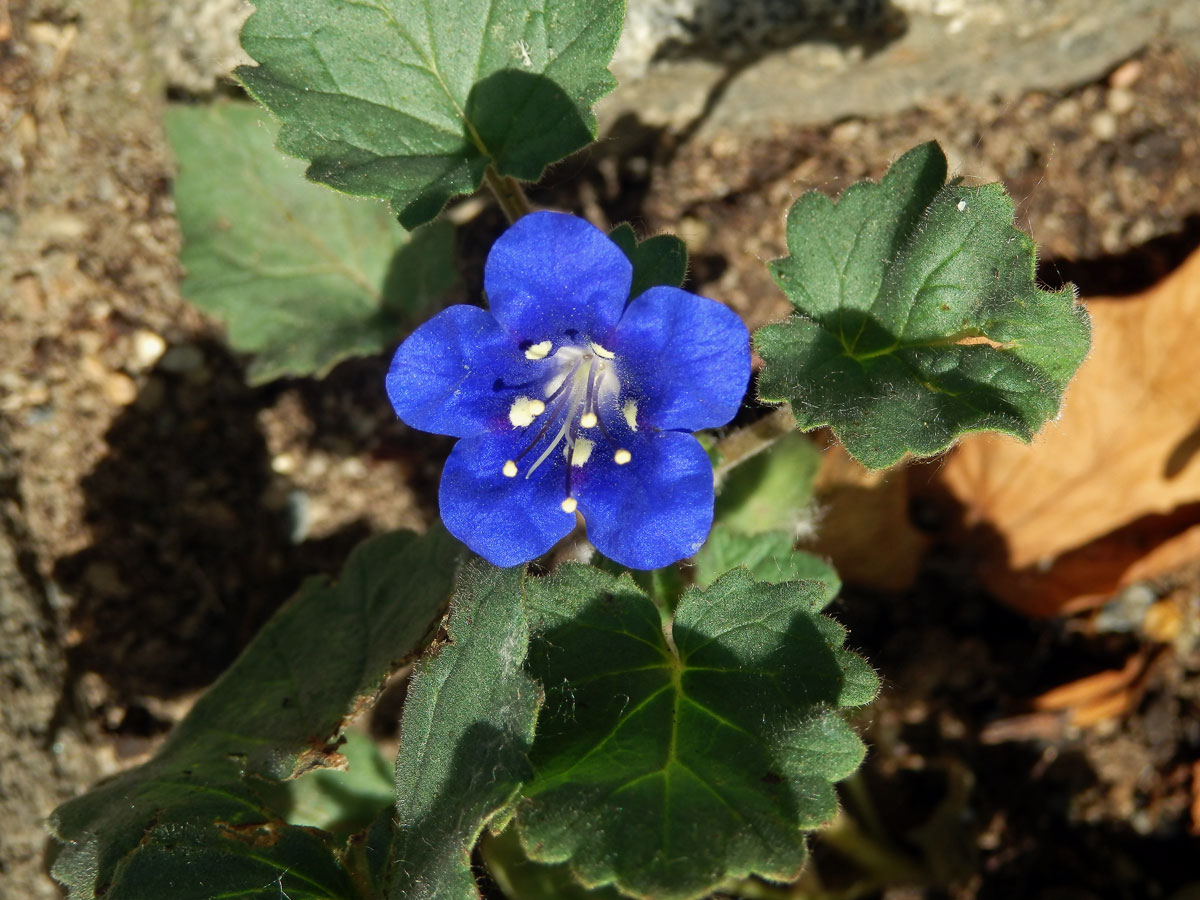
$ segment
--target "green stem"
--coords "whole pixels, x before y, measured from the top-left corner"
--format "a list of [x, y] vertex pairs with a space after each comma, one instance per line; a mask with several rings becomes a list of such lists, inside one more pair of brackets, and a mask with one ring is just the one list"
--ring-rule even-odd
[[833, 848], [856, 865], [879, 885], [920, 885], [928, 883], [929, 877], [919, 864], [869, 834], [850, 816], [841, 810], [831, 826], [819, 833], [819, 839]]
[[715, 449], [717, 461], [714, 472], [718, 485], [732, 469], [756, 455], [795, 429], [796, 421], [789, 406], [785, 404], [758, 421], [730, 433], [717, 442]]
[[493, 166], [489, 164], [485, 171], [484, 182], [492, 192], [509, 222], [513, 223], [523, 216], [531, 212], [531, 207], [518, 181], [513, 177], [500, 175]]

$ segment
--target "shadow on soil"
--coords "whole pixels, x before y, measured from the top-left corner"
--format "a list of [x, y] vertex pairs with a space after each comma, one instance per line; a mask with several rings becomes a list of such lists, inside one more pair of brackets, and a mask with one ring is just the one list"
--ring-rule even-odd
[[[310, 573], [336, 572], [351, 547], [367, 534], [366, 525], [352, 525], [325, 539], [293, 543], [295, 497], [271, 470], [268, 450], [257, 421], [258, 412], [270, 405], [280, 388], [251, 389], [244, 383], [242, 366], [218, 343], [194, 344], [204, 358], [190, 373], [169, 372], [160, 365], [137, 400], [114, 421], [106, 436], [109, 452], [82, 483], [92, 542], [86, 549], [58, 561], [53, 575], [61, 588], [74, 598], [70, 624], [80, 639], [69, 654], [73, 674], [95, 671], [121, 695], [165, 696], [205, 685], [224, 669], [266, 619]], [[152, 718], [134, 703], [116, 729], [145, 733], [156, 729]]]

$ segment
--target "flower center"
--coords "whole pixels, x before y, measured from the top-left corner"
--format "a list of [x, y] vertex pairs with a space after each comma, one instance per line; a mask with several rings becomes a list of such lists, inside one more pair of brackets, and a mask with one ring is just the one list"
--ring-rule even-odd
[[[622, 415], [631, 429], [636, 430], [636, 402], [628, 399], [623, 408], [618, 405], [620, 387], [614, 354], [599, 344], [589, 343], [585, 346], [563, 346], [550, 356], [550, 341], [531, 346], [524, 355], [531, 359], [547, 358], [554, 371], [543, 385], [544, 398], [523, 396], [515, 398], [509, 410], [509, 421], [514, 428], [530, 427], [544, 414], [544, 420], [528, 444], [516, 457], [505, 462], [501, 472], [507, 477], [515, 477], [520, 473], [522, 461], [540, 446], [556, 425], [557, 430], [536, 458], [523, 472], [527, 479], [561, 446], [566, 460], [565, 498], [561, 505], [564, 512], [573, 513], [578, 505], [572, 494], [572, 468], [584, 466], [591, 458], [601, 435], [609, 445], [615, 444], [605, 421]], [[624, 465], [632, 461], [630, 450], [618, 448], [613, 455], [615, 464]], [[600, 433], [584, 434], [598, 428]]]

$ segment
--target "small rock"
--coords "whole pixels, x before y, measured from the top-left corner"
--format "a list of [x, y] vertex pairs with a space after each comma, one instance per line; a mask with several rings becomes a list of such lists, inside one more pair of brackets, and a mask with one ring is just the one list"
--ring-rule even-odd
[[1116, 68], [1109, 77], [1109, 85], [1115, 89], [1123, 89], [1131, 87], [1138, 79], [1142, 71], [1142, 63], [1137, 60], [1129, 60]]
[[1093, 115], [1090, 122], [1090, 129], [1093, 136], [1099, 141], [1112, 141], [1118, 134], [1118, 123], [1116, 117], [1109, 111], [1100, 111]]
[[1110, 90], [1106, 98], [1106, 105], [1109, 111], [1116, 115], [1122, 115], [1129, 112], [1136, 104], [1136, 98], [1132, 92], [1122, 88]]
[[862, 134], [864, 126], [861, 120], [851, 119], [838, 124], [830, 131], [830, 139], [833, 143], [844, 146], [856, 143]]
[[289, 453], [282, 453], [272, 458], [271, 463], [272, 470], [279, 474], [289, 474], [295, 471], [297, 467], [297, 463], [295, 457]]
[[138, 392], [137, 387], [133, 379], [121, 372], [111, 372], [104, 379], [102, 383], [104, 395], [112, 403], [119, 406], [127, 406], [137, 398]]
[[149, 368], [159, 361], [167, 349], [166, 341], [158, 334], [148, 329], [143, 328], [136, 331], [133, 336], [132, 345], [133, 364], [140, 369]]

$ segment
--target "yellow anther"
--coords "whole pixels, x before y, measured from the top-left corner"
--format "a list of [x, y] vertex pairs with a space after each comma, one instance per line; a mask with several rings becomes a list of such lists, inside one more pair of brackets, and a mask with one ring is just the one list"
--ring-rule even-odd
[[595, 413], [589, 411], [583, 414], [580, 419], [580, 425], [584, 428], [591, 428], [596, 426], [598, 422], [598, 419]]
[[575, 466], [583, 466], [589, 459], [594, 447], [594, 442], [584, 437], [577, 437], [571, 452], [571, 464]]
[[537, 416], [544, 412], [545, 406], [543, 401], [519, 395], [513, 402], [508, 413], [510, 422], [515, 427], [524, 427], [530, 425]]
[[575, 498], [567, 496], [560, 505], [564, 513], [574, 513], [576, 510], [578, 505]]
[[614, 462], [619, 465], [625, 465], [631, 461], [632, 457], [631, 453], [626, 449], [621, 448], [616, 451], [614, 455]]
[[629, 427], [632, 431], [637, 431], [637, 402], [632, 398], [627, 400], [623, 407], [622, 411], [625, 419]]
[[552, 348], [552, 342], [548, 340], [529, 346], [524, 352], [527, 359], [534, 360], [540, 360], [546, 358]]
[[504, 464], [502, 471], [505, 476], [511, 478], [516, 476], [518, 472], [517, 466], [514, 460], [507, 460]]
[[591, 350], [598, 356], [604, 359], [611, 360], [615, 358], [615, 354], [598, 344], [593, 342], [589, 344]]

